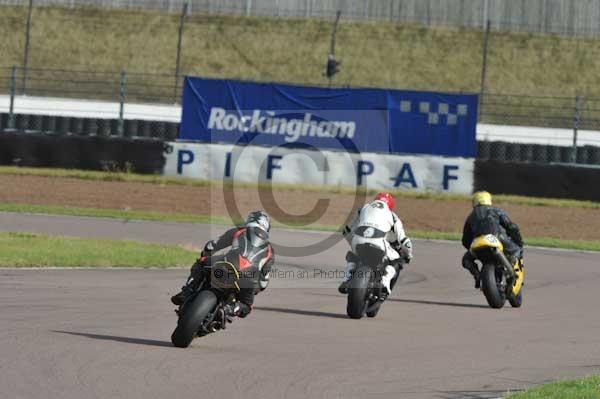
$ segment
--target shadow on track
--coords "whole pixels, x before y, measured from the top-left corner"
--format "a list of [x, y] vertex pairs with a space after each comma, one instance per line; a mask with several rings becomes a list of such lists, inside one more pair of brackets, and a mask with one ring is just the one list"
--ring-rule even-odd
[[464, 303], [445, 302], [424, 300], [401, 299], [397, 298], [388, 298], [387, 301], [396, 302], [407, 303], [422, 304], [426, 305], [443, 306], [453, 307], [476, 308], [482, 308], [487, 309], [490, 307], [485, 305]]
[[[406, 299], [390, 297], [385, 302], [391, 302], [410, 303], [427, 305], [440, 306], [456, 307], [471, 308], [477, 308], [488, 309], [490, 306], [479, 304], [459, 303], [451, 302], [447, 302], [424, 300]], [[345, 297], [345, 296], [335, 293], [336, 294], [330, 293], [311, 292], [310, 295], [313, 296], [336, 297]]]
[[168, 341], [164, 341], [127, 337], [115, 336], [87, 333], [66, 331], [50, 330], [55, 333], [66, 334], [100, 340], [104, 340], [120, 342], [134, 344], [143, 345], [164, 347], [168, 347], [172, 348], [174, 346]]
[[316, 311], [311, 311], [305, 310], [284, 308], [264, 307], [257, 307], [254, 309], [261, 311], [275, 312], [291, 314], [310, 316], [323, 317], [345, 319], [349, 318], [344, 314], [333, 313]]
[[[445, 391], [436, 396], [439, 398], [448, 399], [491, 399], [500, 398], [506, 396], [507, 392], [506, 391], [490, 390], [485, 391]], [[511, 393], [519, 392], [516, 390], [511, 390]]]

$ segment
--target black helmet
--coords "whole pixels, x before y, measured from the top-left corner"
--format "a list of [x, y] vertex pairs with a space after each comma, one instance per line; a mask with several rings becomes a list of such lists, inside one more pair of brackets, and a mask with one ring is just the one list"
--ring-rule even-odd
[[268, 233], [270, 230], [270, 223], [269, 216], [265, 213], [261, 211], [254, 211], [249, 213], [246, 219], [245, 224], [246, 227], [256, 227]]

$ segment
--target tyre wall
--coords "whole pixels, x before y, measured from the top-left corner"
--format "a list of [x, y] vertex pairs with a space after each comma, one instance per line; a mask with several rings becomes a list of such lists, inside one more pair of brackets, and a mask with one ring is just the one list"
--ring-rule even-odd
[[540, 197], [576, 199], [581, 200], [600, 201], [600, 168], [568, 165], [548, 165], [532, 163], [508, 162], [477, 159], [475, 163], [474, 172], [474, 190], [486, 190], [496, 194], [509, 194]]
[[137, 173], [156, 174], [162, 173], [165, 162], [164, 154], [165, 146], [162, 141], [153, 140], [83, 136], [61, 136], [37, 134], [0, 133], [0, 165], [8, 165], [61, 168], [71, 168], [91, 170], [133, 171]]

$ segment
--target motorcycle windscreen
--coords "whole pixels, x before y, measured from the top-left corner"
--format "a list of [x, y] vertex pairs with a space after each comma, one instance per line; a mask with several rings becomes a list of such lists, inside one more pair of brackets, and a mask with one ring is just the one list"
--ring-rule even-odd
[[211, 285], [216, 288], [223, 289], [233, 289], [239, 291], [240, 289], [239, 284], [239, 280], [240, 276], [235, 266], [231, 263], [227, 261], [219, 261], [212, 266]]

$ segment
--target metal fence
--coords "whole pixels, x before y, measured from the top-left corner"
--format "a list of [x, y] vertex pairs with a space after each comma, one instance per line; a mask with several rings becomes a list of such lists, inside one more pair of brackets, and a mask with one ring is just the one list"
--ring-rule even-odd
[[[173, 141], [177, 137], [178, 124], [166, 121], [153, 120], [147, 115], [145, 119], [125, 119], [124, 114], [126, 103], [149, 103], [174, 104], [180, 102], [183, 79], [174, 80], [172, 75], [129, 73], [122, 71], [113, 73], [109, 72], [77, 71], [35, 68], [26, 70], [16, 66], [9, 68], [0, 68], [0, 92], [4, 91], [10, 93], [9, 111], [1, 116], [0, 130], [12, 131], [66, 134], [153, 138]], [[102, 110], [93, 111], [96, 117], [56, 116], [56, 110], [32, 109], [15, 111], [15, 100], [22, 95], [109, 101], [119, 105], [118, 118], [113, 117], [114, 112], [107, 112], [105, 116]], [[72, 110], [72, 114], [78, 114], [81, 110]], [[60, 110], [64, 113], [69, 111]]]
[[[484, 28], [487, 20], [491, 21], [491, 30], [594, 36], [600, 35], [600, 1], [595, 0], [344, 0], [33, 0], [36, 5], [45, 6], [56, 5], [70, 7], [93, 7], [153, 10], [178, 13], [182, 8], [183, 3], [189, 3], [188, 13], [219, 14], [254, 16], [309, 18], [334, 18], [337, 10], [341, 10], [344, 19], [365, 20], [376, 20], [433, 26], [441, 25], [448, 26]], [[0, 0], [0, 5], [28, 5], [30, 0]]]
[[[111, 101], [125, 104], [126, 102], [137, 103], [179, 104], [181, 97], [184, 77], [175, 78], [169, 74], [131, 73], [126, 71], [104, 72], [30, 68], [26, 74], [24, 68], [14, 66], [9, 68], [0, 68], [0, 93], [11, 93], [17, 96], [25, 95]], [[481, 96], [479, 122], [502, 125], [531, 126], [570, 129], [593, 130], [600, 131], [600, 98], [589, 97], [545, 96], [486, 93]]]
[[172, 74], [146, 73], [131, 73], [124, 71], [93, 71], [40, 68], [25, 68], [17, 66], [0, 68], [0, 92], [22, 95], [56, 97], [103, 100], [121, 102], [126, 100], [130, 102], [173, 104], [180, 101], [183, 78]]

